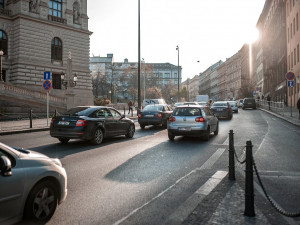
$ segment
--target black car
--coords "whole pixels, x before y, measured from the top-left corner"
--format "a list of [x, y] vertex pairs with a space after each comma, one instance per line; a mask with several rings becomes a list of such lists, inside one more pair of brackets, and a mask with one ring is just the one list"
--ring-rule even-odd
[[71, 139], [75, 139], [90, 140], [94, 144], [98, 144], [102, 143], [103, 139], [107, 137], [117, 136], [124, 135], [128, 138], [133, 138], [135, 131], [135, 127], [134, 123], [131, 119], [127, 118], [115, 109], [110, 107], [100, 106], [79, 106], [71, 109], [61, 115], [52, 118], [50, 126], [50, 135], [53, 137], [58, 138], [59, 142], [66, 143]]
[[148, 125], [162, 125], [165, 129], [167, 126], [167, 122], [169, 118], [173, 111], [172, 107], [166, 104], [151, 104], [153, 105], [148, 105], [144, 107], [144, 108], [138, 115], [138, 124], [139, 122], [141, 128], [143, 129]]
[[211, 107], [211, 108], [216, 116], [218, 117], [216, 118], [225, 118], [231, 120], [233, 116], [233, 112], [231, 107], [229, 103], [226, 101], [215, 101]]
[[256, 103], [255, 99], [251, 98], [244, 98], [243, 103], [242, 109], [245, 110], [243, 109], [249, 108], [256, 109]]

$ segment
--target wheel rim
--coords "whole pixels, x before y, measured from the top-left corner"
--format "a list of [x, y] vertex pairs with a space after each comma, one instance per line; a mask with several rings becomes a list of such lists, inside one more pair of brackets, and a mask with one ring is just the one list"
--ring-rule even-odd
[[95, 142], [99, 144], [100, 143], [101, 143], [103, 138], [102, 131], [99, 129], [97, 129], [95, 133]]
[[132, 125], [129, 127], [129, 136], [133, 136], [134, 134], [134, 129]]
[[33, 208], [33, 213], [36, 218], [41, 220], [45, 218], [50, 215], [55, 205], [55, 195], [52, 189], [50, 189], [47, 187], [45, 187], [35, 196]]

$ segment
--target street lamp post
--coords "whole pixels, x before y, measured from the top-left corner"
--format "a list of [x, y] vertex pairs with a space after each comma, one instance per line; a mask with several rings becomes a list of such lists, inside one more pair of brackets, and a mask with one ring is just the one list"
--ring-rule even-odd
[[146, 76], [145, 63], [144, 58], [142, 58], [143, 65], [144, 69], [144, 83], [143, 81], [144, 85], [143, 83], [144, 86], [144, 99], [147, 99], [145, 97], [146, 97], [145, 93], [146, 95], [146, 91], [145, 84]]
[[179, 95], [177, 97], [179, 103], [179, 97], [180, 83], [180, 76], [179, 71], [180, 73], [179, 64], [179, 46], [177, 45], [176, 49], [178, 52], [178, 91], [177, 95]]
[[3, 81], [2, 67], [2, 57], [4, 54], [3, 50], [0, 50], [0, 81]]
[[141, 108], [141, 98], [140, 81], [140, 66], [141, 62], [140, 57], [140, 0], [138, 0], [138, 112]]

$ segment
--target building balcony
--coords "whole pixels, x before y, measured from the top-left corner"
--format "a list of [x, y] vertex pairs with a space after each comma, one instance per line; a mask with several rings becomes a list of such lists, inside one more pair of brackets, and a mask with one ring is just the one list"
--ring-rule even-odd
[[11, 10], [0, 8], [0, 15], [4, 15], [9, 16], [11, 15]]
[[67, 24], [67, 20], [63, 18], [50, 15], [48, 15], [48, 20], [50, 21], [59, 22], [57, 23]]

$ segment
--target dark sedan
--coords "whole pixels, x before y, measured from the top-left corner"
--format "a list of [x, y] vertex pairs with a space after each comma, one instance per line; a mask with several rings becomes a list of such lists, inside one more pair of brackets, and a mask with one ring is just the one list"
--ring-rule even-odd
[[88, 140], [95, 144], [101, 144], [104, 138], [109, 137], [115, 136], [124, 135], [128, 138], [133, 138], [135, 131], [135, 127], [134, 123], [131, 119], [127, 118], [115, 109], [110, 107], [98, 106], [79, 106], [71, 109], [59, 116], [53, 117], [51, 121], [50, 128], [50, 135], [53, 137], [58, 138], [59, 142], [66, 143], [71, 139], [77, 139]]
[[218, 117], [216, 118], [225, 118], [231, 120], [233, 115], [232, 109], [230, 105], [227, 101], [217, 101], [216, 103], [215, 101], [211, 107], [211, 108], [216, 116]]
[[165, 129], [167, 126], [167, 122], [169, 118], [173, 111], [171, 106], [164, 104], [155, 104], [153, 105], [147, 105], [138, 115], [138, 124], [139, 122], [141, 128], [143, 129], [148, 125], [162, 125]]

